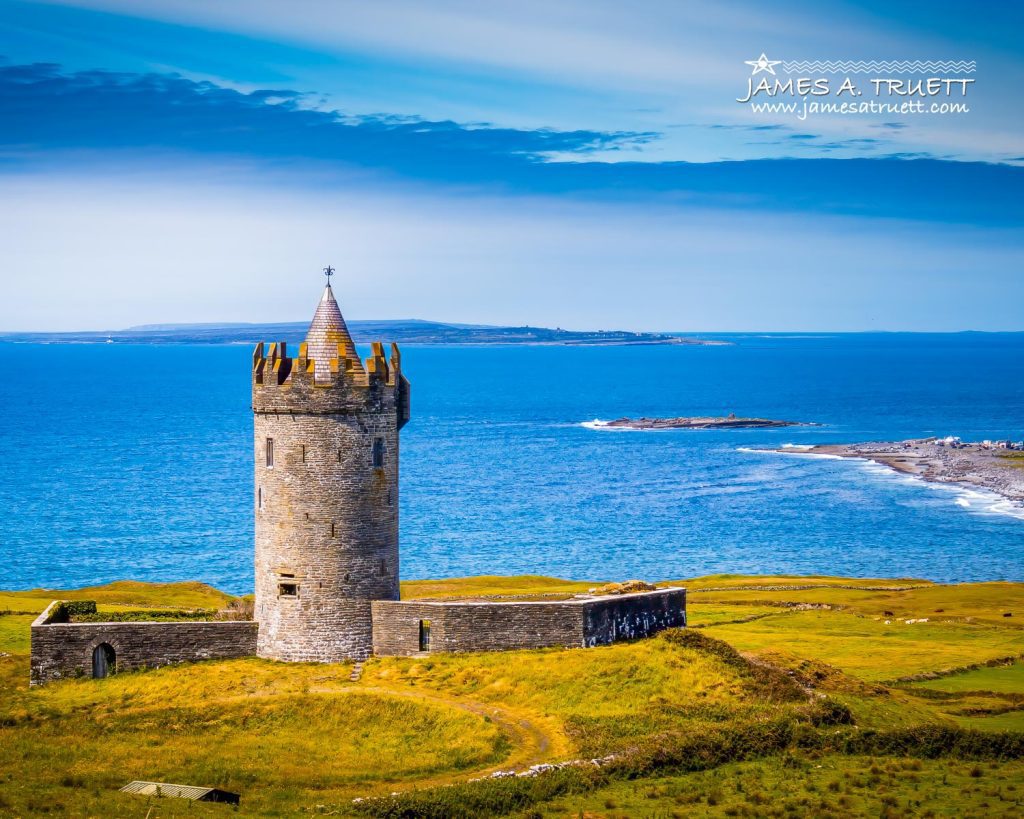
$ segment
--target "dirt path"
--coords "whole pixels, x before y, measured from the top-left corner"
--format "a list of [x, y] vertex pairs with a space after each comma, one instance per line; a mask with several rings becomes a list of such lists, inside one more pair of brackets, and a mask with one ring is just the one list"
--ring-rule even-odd
[[485, 777], [498, 770], [521, 770], [542, 762], [550, 761], [554, 749], [558, 751], [563, 743], [524, 715], [506, 707], [408, 689], [366, 685], [330, 687], [312, 688], [310, 692], [340, 695], [363, 693], [399, 697], [458, 710], [488, 719], [508, 737], [513, 747], [511, 754], [500, 762], [480, 769], [442, 774], [415, 781], [384, 785], [390, 792], [442, 785], [475, 778]]

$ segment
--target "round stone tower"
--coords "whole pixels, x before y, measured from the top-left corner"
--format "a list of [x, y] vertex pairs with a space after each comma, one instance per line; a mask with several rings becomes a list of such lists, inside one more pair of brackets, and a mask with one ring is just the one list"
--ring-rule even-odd
[[252, 388], [255, 440], [255, 618], [259, 625], [257, 654], [277, 660], [327, 662], [368, 657], [372, 650], [371, 601], [399, 599], [398, 492], [399, 430], [409, 419], [409, 383], [401, 374], [399, 348], [392, 343], [388, 361], [381, 343], [373, 343], [371, 357], [361, 363], [328, 281], [298, 357], [288, 358], [285, 343], [257, 344], [253, 358]]

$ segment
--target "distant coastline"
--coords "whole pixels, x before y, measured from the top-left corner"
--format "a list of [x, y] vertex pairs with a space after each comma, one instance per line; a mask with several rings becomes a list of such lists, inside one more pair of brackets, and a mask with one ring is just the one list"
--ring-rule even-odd
[[[356, 343], [384, 340], [408, 344], [479, 345], [562, 345], [585, 346], [642, 345], [695, 345], [712, 346], [731, 345], [729, 341], [690, 338], [679, 334], [623, 331], [582, 331], [526, 326], [517, 327], [453, 324], [412, 319], [379, 321], [352, 321], [347, 324]], [[297, 345], [305, 337], [308, 322], [262, 324], [177, 324], [147, 325], [114, 331], [40, 332], [0, 333], [0, 342], [62, 344], [112, 343], [177, 344], [253, 344], [261, 340], [281, 340]]]
[[802, 454], [868, 460], [929, 482], [965, 485], [991, 491], [1010, 501], [1016, 506], [1024, 508], [1024, 450], [1007, 448], [1007, 442], [961, 443], [958, 439], [929, 437], [896, 442], [873, 442], [837, 445], [821, 445], [771, 450], [791, 454]]

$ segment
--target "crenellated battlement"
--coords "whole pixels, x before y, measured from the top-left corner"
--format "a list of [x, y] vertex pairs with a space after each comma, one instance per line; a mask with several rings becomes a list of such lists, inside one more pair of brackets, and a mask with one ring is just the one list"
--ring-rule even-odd
[[354, 348], [344, 343], [336, 344], [336, 356], [329, 359], [326, 366], [310, 357], [308, 342], [300, 343], [297, 357], [289, 357], [286, 342], [259, 343], [254, 347], [252, 371], [253, 410], [257, 412], [326, 413], [342, 413], [372, 410], [385, 411], [392, 402], [401, 426], [409, 419], [409, 382], [401, 373], [401, 354], [397, 343], [390, 344], [390, 356], [386, 356], [383, 342], [372, 342], [371, 355], [363, 361], [350, 354]]

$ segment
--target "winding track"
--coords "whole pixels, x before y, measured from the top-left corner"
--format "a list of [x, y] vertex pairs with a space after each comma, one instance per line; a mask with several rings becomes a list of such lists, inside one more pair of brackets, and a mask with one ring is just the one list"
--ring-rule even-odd
[[340, 695], [364, 693], [386, 696], [401, 697], [439, 706], [453, 708], [490, 720], [509, 737], [514, 750], [509, 756], [497, 763], [475, 770], [454, 772], [406, 783], [397, 783], [389, 788], [394, 792], [427, 786], [431, 787], [474, 778], [483, 778], [498, 770], [524, 769], [538, 763], [550, 761], [553, 752], [560, 751], [563, 743], [522, 714], [502, 706], [431, 694], [405, 688], [392, 688], [368, 685], [353, 685], [340, 687], [328, 686], [311, 689], [311, 693], [320, 693]]

